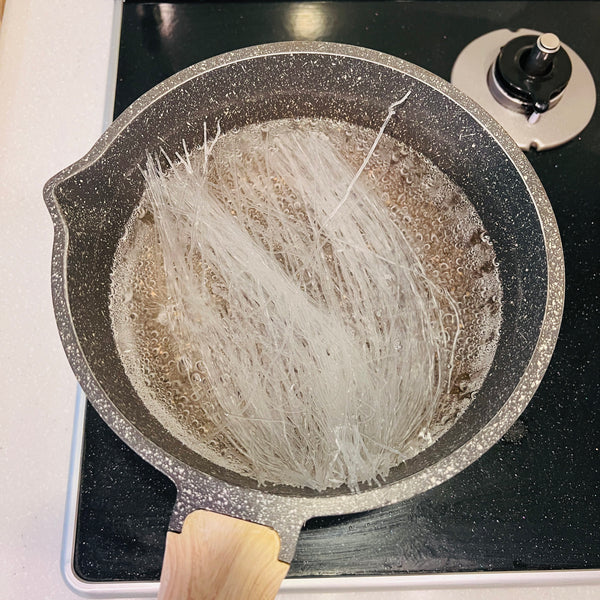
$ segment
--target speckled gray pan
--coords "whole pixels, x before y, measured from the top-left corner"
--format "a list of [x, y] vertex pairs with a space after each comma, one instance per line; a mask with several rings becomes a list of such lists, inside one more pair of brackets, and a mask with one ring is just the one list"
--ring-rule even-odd
[[[53, 177], [45, 187], [44, 196], [55, 225], [52, 286], [57, 322], [68, 358], [89, 400], [110, 426], [130, 447], [176, 482], [178, 493], [170, 528], [178, 532], [186, 515], [194, 509], [205, 508], [275, 527], [282, 537], [281, 560], [291, 561], [301, 525], [311, 516], [362, 511], [398, 502], [440, 484], [472, 463], [501, 437], [530, 401], [549, 363], [560, 325], [564, 291], [564, 269], [560, 238], [551, 206], [533, 169], [517, 146], [488, 114], [445, 81], [405, 61], [370, 50], [337, 44], [308, 42], [265, 45], [220, 55], [184, 70], [147, 92], [114, 122], [85, 157]], [[110, 273], [115, 250], [131, 212], [141, 198], [143, 183], [139, 168], [148, 152], [179, 150], [182, 138], [190, 144], [202, 142], [204, 121], [212, 128], [219, 119], [223, 131], [250, 123], [292, 116], [321, 116], [379, 129], [390, 105], [410, 90], [410, 98], [385, 131], [421, 151], [466, 191], [491, 236], [498, 257], [503, 291], [503, 318], [498, 349], [490, 371], [478, 396], [454, 426], [433, 445], [393, 470], [384, 485], [365, 488], [357, 494], [343, 488], [322, 493], [279, 486], [259, 488], [256, 482], [211, 464], [173, 437], [145, 408], [124, 372], [113, 337], [109, 312]]]

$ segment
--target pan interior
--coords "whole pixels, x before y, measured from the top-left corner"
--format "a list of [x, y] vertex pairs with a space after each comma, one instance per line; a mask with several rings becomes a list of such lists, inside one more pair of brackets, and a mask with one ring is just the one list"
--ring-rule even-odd
[[[235, 484], [257, 487], [259, 482], [206, 459], [162, 425], [143, 403], [126, 372], [112, 332], [109, 304], [112, 268], [116, 249], [126, 230], [126, 225], [142, 198], [143, 182], [138, 166], [145, 163], [146, 152], [176, 152], [184, 138], [190, 145], [202, 143], [203, 124], [220, 122], [224, 132], [247, 125], [289, 117], [324, 117], [377, 131], [391, 103], [397, 100], [403, 91], [410, 88], [415, 102], [407, 103], [402, 118], [392, 122], [386, 134], [425, 156], [466, 193], [489, 235], [498, 261], [503, 303], [503, 318], [497, 350], [491, 368], [474, 401], [452, 428], [432, 445], [392, 470], [384, 483], [393, 483], [417, 471], [429, 467], [467, 441], [503, 406], [523, 373], [536, 342], [544, 311], [546, 292], [545, 250], [534, 204], [516, 168], [488, 132], [452, 100], [419, 79], [395, 69], [352, 58], [299, 54], [265, 56], [241, 65], [234, 63], [186, 81], [154, 102], [122, 131], [99, 161], [88, 169], [86, 181], [71, 177], [56, 191], [69, 226], [68, 285], [71, 313], [79, 342], [94, 376], [115, 409], [150, 440], [191, 467]], [[283, 485], [267, 486], [274, 493], [312, 496], [315, 492]], [[348, 493], [346, 488], [321, 492], [327, 494]], [[94, 393], [87, 393], [94, 403]]]
[[501, 290], [495, 252], [479, 218], [463, 192], [425, 158], [390, 137], [381, 138], [346, 200], [344, 196], [374, 142], [374, 131], [324, 119], [285, 119], [249, 126], [209, 142], [165, 174], [153, 171], [156, 163], [149, 162], [148, 189], [116, 253], [111, 307], [116, 342], [128, 375], [148, 409], [186, 445], [216, 464], [266, 483], [323, 489], [384, 480], [393, 466], [416, 455], [451, 427], [483, 382], [493, 359], [501, 318]]

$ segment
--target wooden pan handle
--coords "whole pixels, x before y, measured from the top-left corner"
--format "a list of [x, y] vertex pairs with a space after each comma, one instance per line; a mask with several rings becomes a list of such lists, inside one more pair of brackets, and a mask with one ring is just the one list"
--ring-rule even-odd
[[280, 541], [278, 534], [271, 528], [223, 515], [203, 510], [199, 510], [187, 515], [181, 533], [168, 532], [160, 582], [158, 600], [266, 600], [275, 598], [281, 584], [287, 573], [289, 565], [278, 560]]

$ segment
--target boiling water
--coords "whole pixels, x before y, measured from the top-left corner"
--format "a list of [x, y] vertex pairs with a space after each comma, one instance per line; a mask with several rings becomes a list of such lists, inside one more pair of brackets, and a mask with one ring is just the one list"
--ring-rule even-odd
[[[414, 378], [432, 398], [414, 414], [408, 397], [405, 416], [411, 423], [390, 437], [373, 440], [392, 418], [404, 418], [397, 410], [382, 414], [378, 425], [372, 414], [361, 419], [372, 422], [367, 439], [382, 449], [378, 458], [349, 474], [348, 466], [320, 470], [312, 464], [294, 470], [283, 457], [278, 467], [262, 467], [272, 445], [274, 455], [283, 453], [269, 438], [259, 442], [265, 453], [257, 458], [228, 436], [232, 419], [245, 418], [248, 426], [256, 424], [246, 410], [224, 409], [219, 388], [235, 390], [230, 396], [241, 405], [253, 403], [231, 381], [237, 374], [221, 370], [217, 379], [209, 371], [214, 359], [194, 347], [198, 342], [173, 326], [174, 305], [165, 273], [165, 249], [157, 230], [157, 217], [147, 196], [132, 216], [118, 250], [114, 264], [111, 312], [116, 342], [127, 373], [144, 404], [177, 438], [212, 462], [265, 483], [307, 486], [319, 489], [345, 484], [356, 490], [359, 482], [385, 478], [391, 467], [419, 452], [445, 432], [463, 412], [484, 380], [494, 356], [501, 320], [501, 288], [494, 249], [474, 208], [462, 191], [428, 160], [402, 143], [384, 135], [362, 174], [360, 185], [368, 191], [369, 198], [384, 210], [409, 247], [406, 269], [422, 270], [428, 282], [422, 293], [425, 304], [434, 303], [444, 325], [441, 331], [438, 354], [429, 358], [429, 371], [419, 371], [422, 365], [404, 365], [399, 379]], [[357, 172], [374, 141], [373, 131], [325, 120], [300, 119], [251, 126], [221, 136], [208, 157], [199, 149], [185, 163], [221, 164], [220, 175], [212, 166], [210, 185], [227, 189], [227, 193], [238, 193], [245, 170], [234, 166], [259, 162], [277, 190], [287, 187], [285, 177], [268, 170], [287, 132], [325, 137], [341, 154], [352, 172]], [[293, 267], [294, 257], [279, 257], [277, 244], [265, 238], [267, 216], [242, 204], [227, 206], [233, 217], [242, 220], [241, 211], [248, 211], [259, 232], [255, 237], [274, 255], [311, 303], [323, 303], [323, 280], [315, 281], [308, 269]], [[342, 450], [334, 434], [333, 449], [320, 439], [321, 435], [297, 433], [304, 420], [283, 414], [284, 426], [293, 427], [294, 454], [312, 453], [311, 448], [324, 447], [324, 457], [310, 457], [315, 462], [333, 462]], [[217, 270], [205, 267], [200, 256], [197, 271], [224, 314], [229, 314], [228, 293]], [[301, 199], [289, 192], [263, 199], [293, 219], [306, 218]], [[411, 339], [391, 339], [388, 356], [405, 361], [417, 350], [410, 350]], [[317, 383], [308, 380], [292, 393], [295, 412]], [[359, 413], [378, 399], [350, 398], [346, 404]], [[325, 264], [332, 264], [329, 245], [321, 244]], [[330, 426], [323, 420], [312, 429]], [[420, 276], [406, 285], [419, 285]], [[313, 413], [321, 408], [307, 404]], [[335, 278], [335, 267], [326, 276]], [[301, 372], [300, 364], [291, 368]]]

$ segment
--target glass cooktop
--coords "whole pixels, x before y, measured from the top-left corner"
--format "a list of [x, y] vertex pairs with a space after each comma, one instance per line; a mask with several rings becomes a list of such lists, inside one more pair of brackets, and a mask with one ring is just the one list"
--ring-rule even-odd
[[[303, 529], [288, 577], [301, 577], [453, 572], [600, 569], [600, 406], [597, 338], [599, 327], [598, 239], [600, 151], [600, 117], [597, 111], [590, 124], [577, 138], [556, 150], [526, 153], [543, 182], [555, 212], [563, 239], [567, 279], [564, 320], [555, 353], [545, 377], [525, 413], [499, 443], [466, 470], [440, 486], [402, 503], [361, 514], [313, 519]], [[406, 59], [448, 80], [457, 54], [473, 39], [495, 29], [524, 27], [556, 33], [582, 57], [600, 86], [600, 56], [597, 43], [600, 26], [600, 2], [334, 2], [209, 2], [165, 4], [126, 2], [123, 7], [115, 107], [115, 117], [148, 89], [179, 70], [205, 58], [237, 48], [268, 42], [296, 39], [315, 39], [342, 42], [376, 49]], [[90, 406], [86, 409], [72, 561], [74, 573], [85, 582], [129, 581], [150, 582], [159, 579], [165, 536], [176, 491], [171, 482], [142, 460], [112, 433]]]

